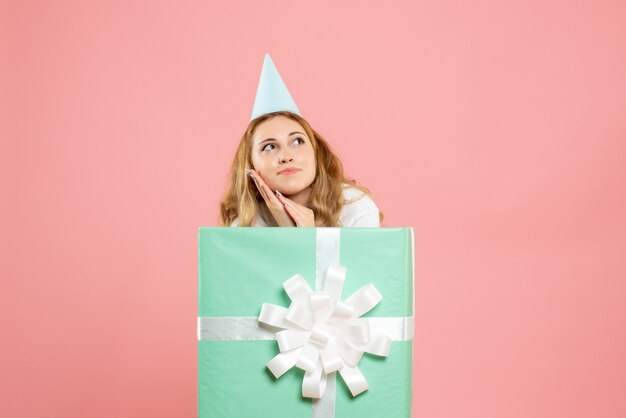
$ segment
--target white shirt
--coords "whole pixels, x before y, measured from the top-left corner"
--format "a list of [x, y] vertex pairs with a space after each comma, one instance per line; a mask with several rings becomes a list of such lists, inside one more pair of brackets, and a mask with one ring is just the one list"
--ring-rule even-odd
[[[341, 227], [380, 227], [379, 210], [375, 203], [370, 196], [360, 190], [348, 185], [344, 183], [343, 195], [346, 202], [340, 211], [339, 222]], [[265, 220], [258, 214], [254, 227], [267, 227]], [[233, 227], [238, 225], [238, 220], [236, 217], [230, 226]]]

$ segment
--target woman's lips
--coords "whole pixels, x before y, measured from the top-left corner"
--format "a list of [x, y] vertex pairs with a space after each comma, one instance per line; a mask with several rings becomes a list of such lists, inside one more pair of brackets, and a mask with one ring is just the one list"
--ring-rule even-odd
[[301, 169], [289, 168], [284, 170], [278, 173], [281, 175], [286, 174], [292, 174], [297, 172]]

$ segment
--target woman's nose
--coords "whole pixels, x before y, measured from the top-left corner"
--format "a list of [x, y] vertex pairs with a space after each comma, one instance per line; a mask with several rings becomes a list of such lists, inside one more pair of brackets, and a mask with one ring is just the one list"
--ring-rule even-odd
[[293, 160], [293, 158], [288, 154], [281, 154], [283, 155], [279, 156], [279, 162], [282, 163], [289, 162]]

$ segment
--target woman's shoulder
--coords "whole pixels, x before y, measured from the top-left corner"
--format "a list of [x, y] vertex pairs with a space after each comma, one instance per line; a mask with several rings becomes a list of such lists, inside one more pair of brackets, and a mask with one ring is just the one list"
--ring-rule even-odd
[[379, 210], [375, 203], [373, 199], [368, 194], [361, 190], [347, 183], [343, 183], [343, 195], [345, 202], [345, 206], [370, 207], [368, 208]]
[[345, 202], [340, 214], [340, 221], [342, 225], [346, 227], [363, 226], [380, 226], [379, 213], [379, 209], [373, 199], [368, 194], [357, 188], [346, 183], [343, 183], [343, 194]]

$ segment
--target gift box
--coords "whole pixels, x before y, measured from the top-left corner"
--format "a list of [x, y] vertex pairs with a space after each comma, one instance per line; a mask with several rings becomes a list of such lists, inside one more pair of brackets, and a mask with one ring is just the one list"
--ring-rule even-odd
[[198, 409], [200, 418], [243, 417], [360, 417], [411, 417], [414, 292], [413, 228], [252, 228], [200, 227], [199, 232], [198, 387]]

